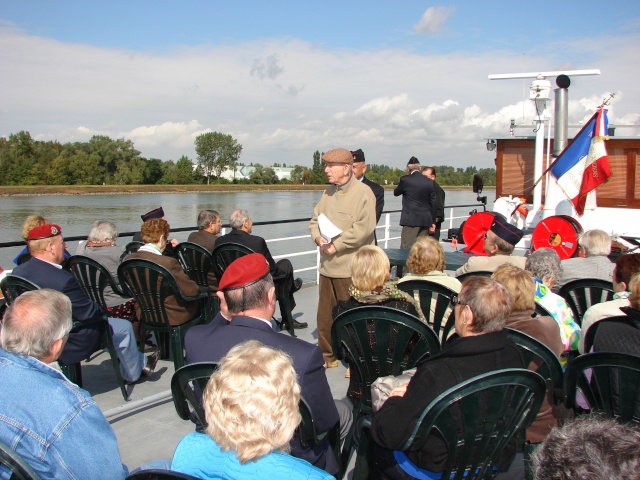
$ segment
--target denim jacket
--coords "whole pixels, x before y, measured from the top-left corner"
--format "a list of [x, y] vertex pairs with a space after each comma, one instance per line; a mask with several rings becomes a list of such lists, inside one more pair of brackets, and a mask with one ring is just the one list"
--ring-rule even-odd
[[[121, 461], [114, 432], [94, 401], [88, 393], [70, 382], [59, 372], [32, 357], [10, 353], [0, 348], [0, 440], [16, 451], [43, 479], [124, 479], [128, 471]], [[0, 465], [0, 478], [8, 479], [11, 473], [4, 467]]]

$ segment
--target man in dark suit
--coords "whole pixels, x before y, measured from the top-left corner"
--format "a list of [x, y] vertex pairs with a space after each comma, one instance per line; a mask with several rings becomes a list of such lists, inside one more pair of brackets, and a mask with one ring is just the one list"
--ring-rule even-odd
[[197, 221], [198, 231], [192, 232], [186, 241], [198, 244], [212, 252], [221, 229], [222, 225], [219, 213], [213, 210], [203, 210], [199, 213]]
[[[28, 234], [28, 244], [32, 259], [15, 268], [11, 274], [28, 279], [40, 287], [59, 291], [67, 295], [72, 302], [72, 317], [75, 324], [102, 319], [104, 314], [99, 306], [87, 297], [72, 274], [61, 267], [64, 257], [65, 243], [59, 225], [46, 224], [34, 228]], [[124, 380], [131, 383], [137, 381], [141, 375], [152, 375], [158, 359], [157, 350], [145, 360], [144, 355], [138, 351], [131, 322], [116, 318], [109, 318], [108, 320], [113, 332], [113, 339], [120, 362], [120, 367]], [[67, 342], [59, 358], [60, 362], [66, 365], [80, 362], [99, 349], [101, 339], [99, 328], [95, 325], [75, 327], [69, 335]]]
[[[302, 396], [310, 406], [314, 419], [314, 424], [318, 432], [325, 432], [341, 420], [342, 431], [347, 430], [351, 420], [349, 407], [343, 402], [333, 400], [323, 365], [324, 361], [319, 347], [294, 337], [277, 333], [272, 329], [270, 321], [276, 306], [275, 289], [266, 258], [259, 253], [242, 256], [230, 264], [220, 279], [218, 295], [221, 303], [221, 312], [211, 324], [191, 327], [185, 337], [186, 362], [219, 361], [234, 346], [247, 340], [257, 340], [267, 346], [282, 350], [291, 356], [301, 389]], [[291, 455], [302, 458], [332, 474], [337, 473], [338, 465], [328, 442], [316, 447], [303, 447], [297, 434], [291, 442]], [[230, 323], [224, 325], [223, 315], [228, 312], [231, 317]]]
[[[263, 238], [252, 234], [252, 228], [253, 222], [247, 211], [242, 209], [237, 209], [230, 216], [230, 225], [232, 229], [229, 233], [220, 237], [216, 241], [215, 246], [232, 243], [242, 245], [250, 249], [254, 252], [261, 254], [268, 260], [271, 276], [284, 276], [290, 292], [292, 308], [296, 306], [292, 295], [302, 287], [302, 278], [293, 279], [293, 267], [291, 263], [288, 259], [282, 259], [277, 262], [274, 260]], [[309, 324], [294, 320], [294, 328], [306, 328]]]
[[403, 196], [400, 223], [403, 227], [401, 235], [401, 249], [410, 249], [415, 241], [420, 236], [426, 236], [431, 232], [435, 232], [436, 206], [435, 182], [421, 174], [421, 166], [418, 159], [412, 156], [407, 165], [408, 175], [402, 176], [398, 185], [394, 190], [394, 196]]
[[432, 167], [425, 167], [422, 173], [426, 177], [434, 181], [436, 196], [436, 214], [435, 221], [436, 227], [434, 232], [429, 234], [435, 237], [438, 241], [440, 240], [441, 226], [445, 217], [445, 212], [444, 208], [445, 202], [445, 192], [439, 185], [436, 180], [436, 170]]
[[[365, 157], [364, 152], [360, 149], [351, 152], [353, 155], [353, 161], [352, 170], [355, 178], [370, 187], [376, 198], [376, 224], [379, 222], [384, 208], [384, 188], [378, 184], [366, 178], [365, 174], [367, 170], [367, 166], [365, 162]], [[374, 239], [375, 237], [375, 230], [374, 232]], [[376, 246], [377, 244], [377, 238], [376, 240]]]

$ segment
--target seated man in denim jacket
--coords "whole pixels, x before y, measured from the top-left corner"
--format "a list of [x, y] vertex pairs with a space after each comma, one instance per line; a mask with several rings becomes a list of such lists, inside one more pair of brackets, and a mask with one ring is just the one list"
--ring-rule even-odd
[[[2, 410], [0, 417], [0, 440], [15, 450], [34, 470], [43, 479], [76, 478], [124, 479], [128, 471], [121, 461], [114, 432], [90, 395], [69, 381], [58, 371], [46, 365], [56, 361], [62, 350], [72, 327], [71, 302], [66, 295], [49, 288], [25, 293], [18, 297], [6, 312], [0, 333], [0, 403]], [[12, 475], [4, 466], [0, 466], [0, 478], [7, 479]]]

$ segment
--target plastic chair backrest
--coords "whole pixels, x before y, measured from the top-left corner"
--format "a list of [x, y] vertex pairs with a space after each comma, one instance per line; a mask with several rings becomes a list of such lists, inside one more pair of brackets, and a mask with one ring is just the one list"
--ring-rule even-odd
[[125, 257], [128, 253], [129, 254], [137, 252], [140, 247], [144, 245], [144, 242], [138, 241], [131, 241], [125, 246], [124, 253]]
[[183, 296], [172, 273], [164, 267], [147, 259], [127, 259], [118, 266], [118, 276], [122, 287], [125, 292], [135, 299], [137, 305], [141, 311], [140, 319], [143, 323], [144, 328], [148, 327], [160, 331], [170, 331], [171, 327], [165, 305], [165, 298], [170, 295], [187, 300], [192, 299]]
[[419, 360], [428, 355], [438, 353], [441, 347], [438, 338], [433, 329], [411, 314], [389, 307], [370, 305], [355, 308], [344, 312], [337, 316], [333, 323], [331, 332], [333, 351], [338, 359], [344, 359], [346, 352], [351, 359], [351, 374], [362, 380], [362, 390], [361, 405], [363, 413], [372, 413], [371, 385], [379, 376], [398, 375], [407, 369], [413, 368]]
[[586, 332], [581, 332], [584, 336], [584, 352], [587, 353], [591, 352], [596, 336], [599, 327], [606, 323], [616, 323], [629, 324], [629, 318], [625, 314], [620, 316], [615, 316], [604, 318], [594, 323], [588, 328]]
[[41, 289], [38, 285], [22, 277], [14, 275], [6, 275], [0, 283], [0, 289], [9, 306], [18, 296], [27, 291], [31, 291]]
[[160, 470], [155, 469], [151, 470], [144, 470], [133, 473], [127, 476], [125, 480], [198, 480], [198, 478], [184, 473], [167, 470]]
[[10, 480], [40, 480], [40, 477], [22, 457], [7, 445], [0, 441], [0, 464], [5, 465], [12, 473]]
[[106, 314], [108, 308], [104, 296], [104, 291], [108, 286], [112, 289], [114, 293], [121, 296], [125, 296], [107, 268], [95, 260], [89, 257], [81, 255], [74, 255], [65, 261], [64, 267], [72, 273], [83, 291], [88, 298], [101, 306], [101, 307]]
[[180, 367], [173, 375], [171, 381], [171, 390], [174, 403], [178, 416], [184, 420], [190, 420], [197, 424], [199, 423], [203, 428], [207, 426], [204, 410], [201, 403], [202, 399], [202, 393], [210, 377], [218, 367], [218, 362], [199, 362]]
[[251, 249], [241, 244], [230, 243], [227, 243], [216, 246], [213, 250], [212, 256], [213, 258], [213, 269], [218, 279], [220, 279], [228, 265], [238, 258], [247, 254], [254, 253]]
[[413, 297], [418, 299], [420, 307], [429, 325], [439, 337], [441, 344], [444, 344], [449, 335], [453, 330], [455, 323], [455, 319], [454, 310], [450, 302], [451, 296], [457, 293], [455, 291], [438, 283], [423, 279], [417, 279], [399, 283], [397, 285], [399, 289], [408, 293]]
[[559, 359], [551, 349], [535, 338], [523, 332], [510, 328], [505, 328], [507, 335], [517, 346], [525, 365], [527, 365], [529, 370], [534, 371], [543, 377], [548, 383], [552, 393], [554, 402], [558, 403], [563, 400], [564, 396], [563, 391], [563, 384], [564, 380], [562, 366]]
[[562, 286], [559, 291], [559, 295], [564, 298], [571, 309], [573, 313], [576, 323], [581, 326], [583, 316], [586, 310], [593, 305], [612, 300], [614, 293], [612, 283], [599, 279], [580, 279], [568, 283]]
[[565, 400], [568, 407], [582, 409], [576, 400], [579, 390], [592, 412], [601, 412], [609, 417], [618, 419], [624, 422], [633, 421], [640, 424], [640, 356], [622, 353], [604, 352], [596, 352], [582, 355], [570, 361], [565, 372]]
[[212, 255], [207, 249], [195, 243], [189, 242], [182, 242], [176, 246], [175, 251], [177, 258], [183, 269], [190, 279], [194, 281], [199, 285], [209, 287], [208, 279], [208, 275], [212, 270], [212, 266], [213, 262]]
[[504, 369], [486, 373], [463, 382], [442, 393], [429, 404], [418, 419], [410, 437], [400, 449], [401, 451], [421, 449], [434, 428], [446, 444], [448, 452], [447, 466], [443, 473], [442, 478], [460, 479], [489, 478], [493, 477], [495, 463], [512, 438], [522, 429], [526, 428], [535, 418], [544, 399], [546, 386], [543, 378], [536, 373], [523, 369]]
[[468, 278], [474, 276], [491, 277], [494, 272], [490, 271], [474, 271], [470, 272], [464, 273], [455, 277], [462, 283]]
[[537, 302], [536, 301], [535, 308], [535, 312], [537, 313], [541, 316], [548, 316], [553, 317], [553, 316], [549, 310], [548, 310]]

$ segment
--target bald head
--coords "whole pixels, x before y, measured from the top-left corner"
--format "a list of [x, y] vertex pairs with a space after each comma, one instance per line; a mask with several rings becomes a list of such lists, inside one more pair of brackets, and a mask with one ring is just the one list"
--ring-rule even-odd
[[71, 302], [67, 296], [59, 292], [48, 289], [43, 289], [22, 293], [7, 309], [0, 332], [0, 344], [5, 351], [32, 357], [50, 364], [58, 358], [50, 358], [55, 343], [65, 338], [72, 328], [72, 313]]

